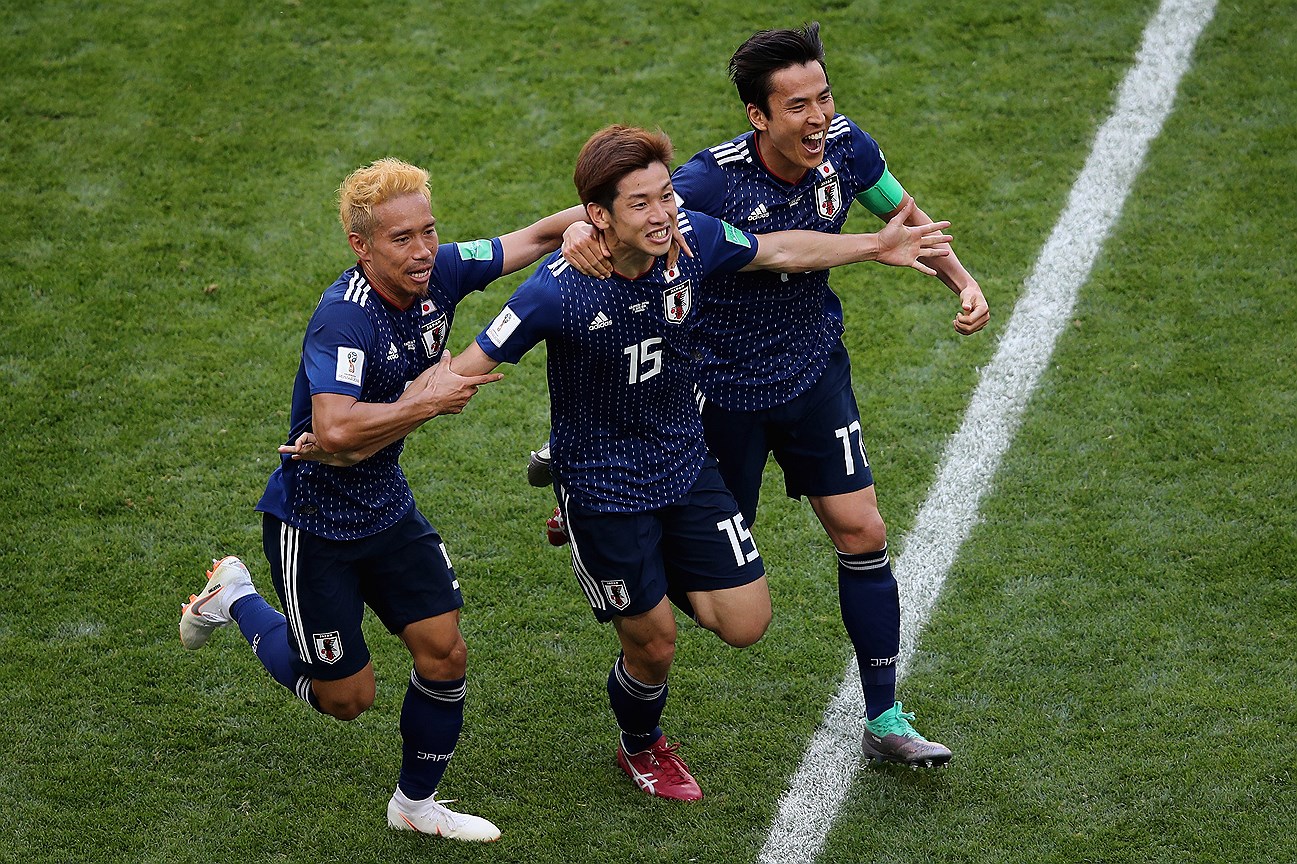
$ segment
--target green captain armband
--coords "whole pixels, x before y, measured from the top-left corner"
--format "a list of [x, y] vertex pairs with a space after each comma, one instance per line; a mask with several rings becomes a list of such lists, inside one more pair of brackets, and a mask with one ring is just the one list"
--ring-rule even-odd
[[872, 187], [856, 196], [858, 201], [874, 214], [882, 218], [897, 209], [900, 205], [906, 192], [890, 172], [888, 168], [884, 167], [883, 174]]

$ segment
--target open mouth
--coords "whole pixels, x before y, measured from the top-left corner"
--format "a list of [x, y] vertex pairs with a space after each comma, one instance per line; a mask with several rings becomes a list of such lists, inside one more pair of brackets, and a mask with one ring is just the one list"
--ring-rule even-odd
[[423, 268], [423, 269], [408, 271], [407, 275], [415, 282], [425, 282], [429, 279], [431, 272], [431, 267]]
[[822, 130], [818, 132], [804, 137], [801, 140], [804, 147], [809, 153], [816, 154], [822, 152], [827, 130]]
[[649, 241], [655, 244], [660, 244], [669, 241], [670, 237], [670, 233], [669, 228], [665, 227], [649, 232], [647, 235]]

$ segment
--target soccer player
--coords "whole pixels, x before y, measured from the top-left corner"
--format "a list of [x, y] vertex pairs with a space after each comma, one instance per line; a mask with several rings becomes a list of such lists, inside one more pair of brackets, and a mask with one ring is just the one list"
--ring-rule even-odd
[[[579, 154], [574, 179], [579, 196], [609, 247], [614, 273], [606, 281], [581, 274], [556, 254], [524, 281], [492, 323], [453, 362], [453, 370], [468, 376], [486, 375], [501, 362], [517, 362], [533, 346], [546, 341], [552, 427], [552, 463], [556, 492], [570, 537], [573, 569], [597, 620], [614, 625], [622, 649], [606, 680], [610, 704], [622, 733], [615, 755], [620, 768], [648, 794], [681, 800], [701, 799], [702, 791], [660, 728], [677, 631], [671, 600], [729, 644], [742, 648], [760, 639], [772, 615], [763, 564], [744, 519], [706, 450], [683, 347], [698, 321], [699, 284], [709, 276], [759, 268], [793, 273], [871, 259], [911, 267], [921, 254], [944, 255], [946, 222], [906, 228], [898, 215], [879, 235], [842, 235], [800, 231], [754, 236], [707, 215], [678, 210], [668, 167], [673, 152], [666, 134], [613, 125], [590, 137]], [[694, 257], [677, 256], [670, 230], [679, 215], [679, 228]]]
[[215, 562], [204, 590], [183, 606], [179, 627], [183, 646], [201, 649], [216, 629], [234, 621], [272, 677], [318, 711], [348, 721], [372, 706], [376, 678], [361, 628], [363, 605], [369, 605], [388, 629], [402, 640], [414, 660], [401, 713], [402, 761], [398, 783], [386, 810], [390, 827], [477, 842], [498, 839], [499, 829], [486, 819], [449, 810], [433, 796], [458, 742], [464, 716], [466, 647], [458, 626], [462, 597], [445, 543], [416, 506], [398, 461], [407, 435], [435, 416], [459, 413], [479, 387], [502, 376], [454, 374], [445, 346], [457, 303], [467, 295], [555, 250], [566, 226], [585, 215], [579, 205], [493, 240], [440, 245], [431, 209], [428, 172], [395, 159], [384, 159], [352, 172], [340, 186], [339, 219], [358, 261], [325, 290], [307, 328], [292, 397], [290, 443], [279, 449], [286, 456], [271, 476], [257, 509], [263, 513], [263, 544], [285, 617], [255, 592], [247, 567], [233, 555]]
[[[836, 550], [841, 615], [858, 658], [866, 706], [863, 752], [867, 759], [930, 767], [946, 764], [951, 750], [918, 734], [895, 696], [900, 622], [899, 599], [851, 382], [849, 357], [841, 339], [844, 327], [841, 302], [830, 288], [826, 269], [804, 273], [741, 273], [712, 276], [697, 297], [696, 324], [689, 332], [707, 442], [749, 526], [754, 525], [764, 465], [772, 452], [783, 471], [788, 496], [806, 497]], [[672, 181], [683, 205], [753, 232], [800, 229], [836, 234], [843, 228], [853, 198], [885, 221], [902, 214], [910, 226], [932, 221], [917, 205], [903, 213], [904, 190], [890, 171], [877, 143], [846, 116], [836, 113], [817, 22], [799, 29], [762, 31], [752, 36], [734, 53], [728, 68], [753, 129], [698, 154], [676, 170]], [[960, 298], [953, 328], [965, 336], [984, 328], [990, 315], [980, 286], [952, 252], [931, 260], [931, 271]], [[606, 248], [587, 226], [570, 230], [565, 252], [588, 273], [607, 274]], [[563, 542], [558, 514], [548, 525], [552, 542]]]

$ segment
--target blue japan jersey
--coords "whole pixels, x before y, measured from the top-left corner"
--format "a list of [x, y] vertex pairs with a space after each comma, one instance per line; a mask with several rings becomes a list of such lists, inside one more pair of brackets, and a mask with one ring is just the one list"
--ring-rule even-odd
[[684, 350], [685, 334], [696, 323], [699, 282], [714, 273], [734, 272], [749, 263], [757, 253], [757, 239], [719, 220], [681, 210], [680, 228], [694, 253], [668, 268], [666, 257], [656, 259], [649, 271], [633, 279], [618, 275], [602, 280], [581, 275], [556, 252], [522, 284], [495, 320], [476, 338], [480, 348], [495, 361], [515, 363], [541, 340], [547, 342], [547, 372], [551, 402], [551, 468], [557, 480], [579, 504], [601, 512], [644, 512], [674, 503], [693, 485], [707, 453]]
[[[389, 303], [370, 285], [359, 264], [345, 271], [323, 294], [307, 328], [292, 398], [289, 443], [312, 428], [311, 395], [319, 393], [344, 394], [366, 403], [394, 403], [411, 381], [441, 358], [458, 302], [500, 276], [504, 261], [499, 238], [439, 246], [426, 297], [403, 310]], [[413, 506], [413, 496], [398, 461], [404, 445], [402, 438], [361, 462], [347, 468], [285, 458], [271, 476], [257, 509], [310, 534], [333, 540], [350, 540], [369, 536], [392, 526]]]
[[[691, 329], [695, 379], [704, 396], [730, 411], [754, 411], [784, 404], [817, 382], [844, 329], [841, 303], [829, 286], [827, 270], [794, 275], [757, 271], [713, 277], [697, 298], [697, 325]], [[684, 206], [724, 220], [745, 231], [760, 233], [798, 229], [840, 234], [853, 198], [878, 183], [886, 164], [877, 143], [844, 115], [835, 115], [827, 131], [824, 162], [794, 183], [775, 177], [758, 156], [753, 131], [697, 154], [673, 173], [673, 186]]]

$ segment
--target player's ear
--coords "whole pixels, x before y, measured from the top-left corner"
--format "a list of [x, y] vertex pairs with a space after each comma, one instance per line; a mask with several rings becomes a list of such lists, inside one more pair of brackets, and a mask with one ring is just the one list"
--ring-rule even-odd
[[586, 212], [591, 224], [599, 230], [605, 230], [610, 227], [610, 214], [607, 209], [597, 203], [591, 202], [586, 204]]
[[360, 260], [369, 260], [369, 245], [365, 239], [358, 233], [352, 232], [348, 234], [348, 241], [353, 251]]
[[759, 106], [753, 103], [748, 103], [746, 107], [749, 120], [752, 126], [759, 131], [767, 131], [769, 123], [768, 119]]

